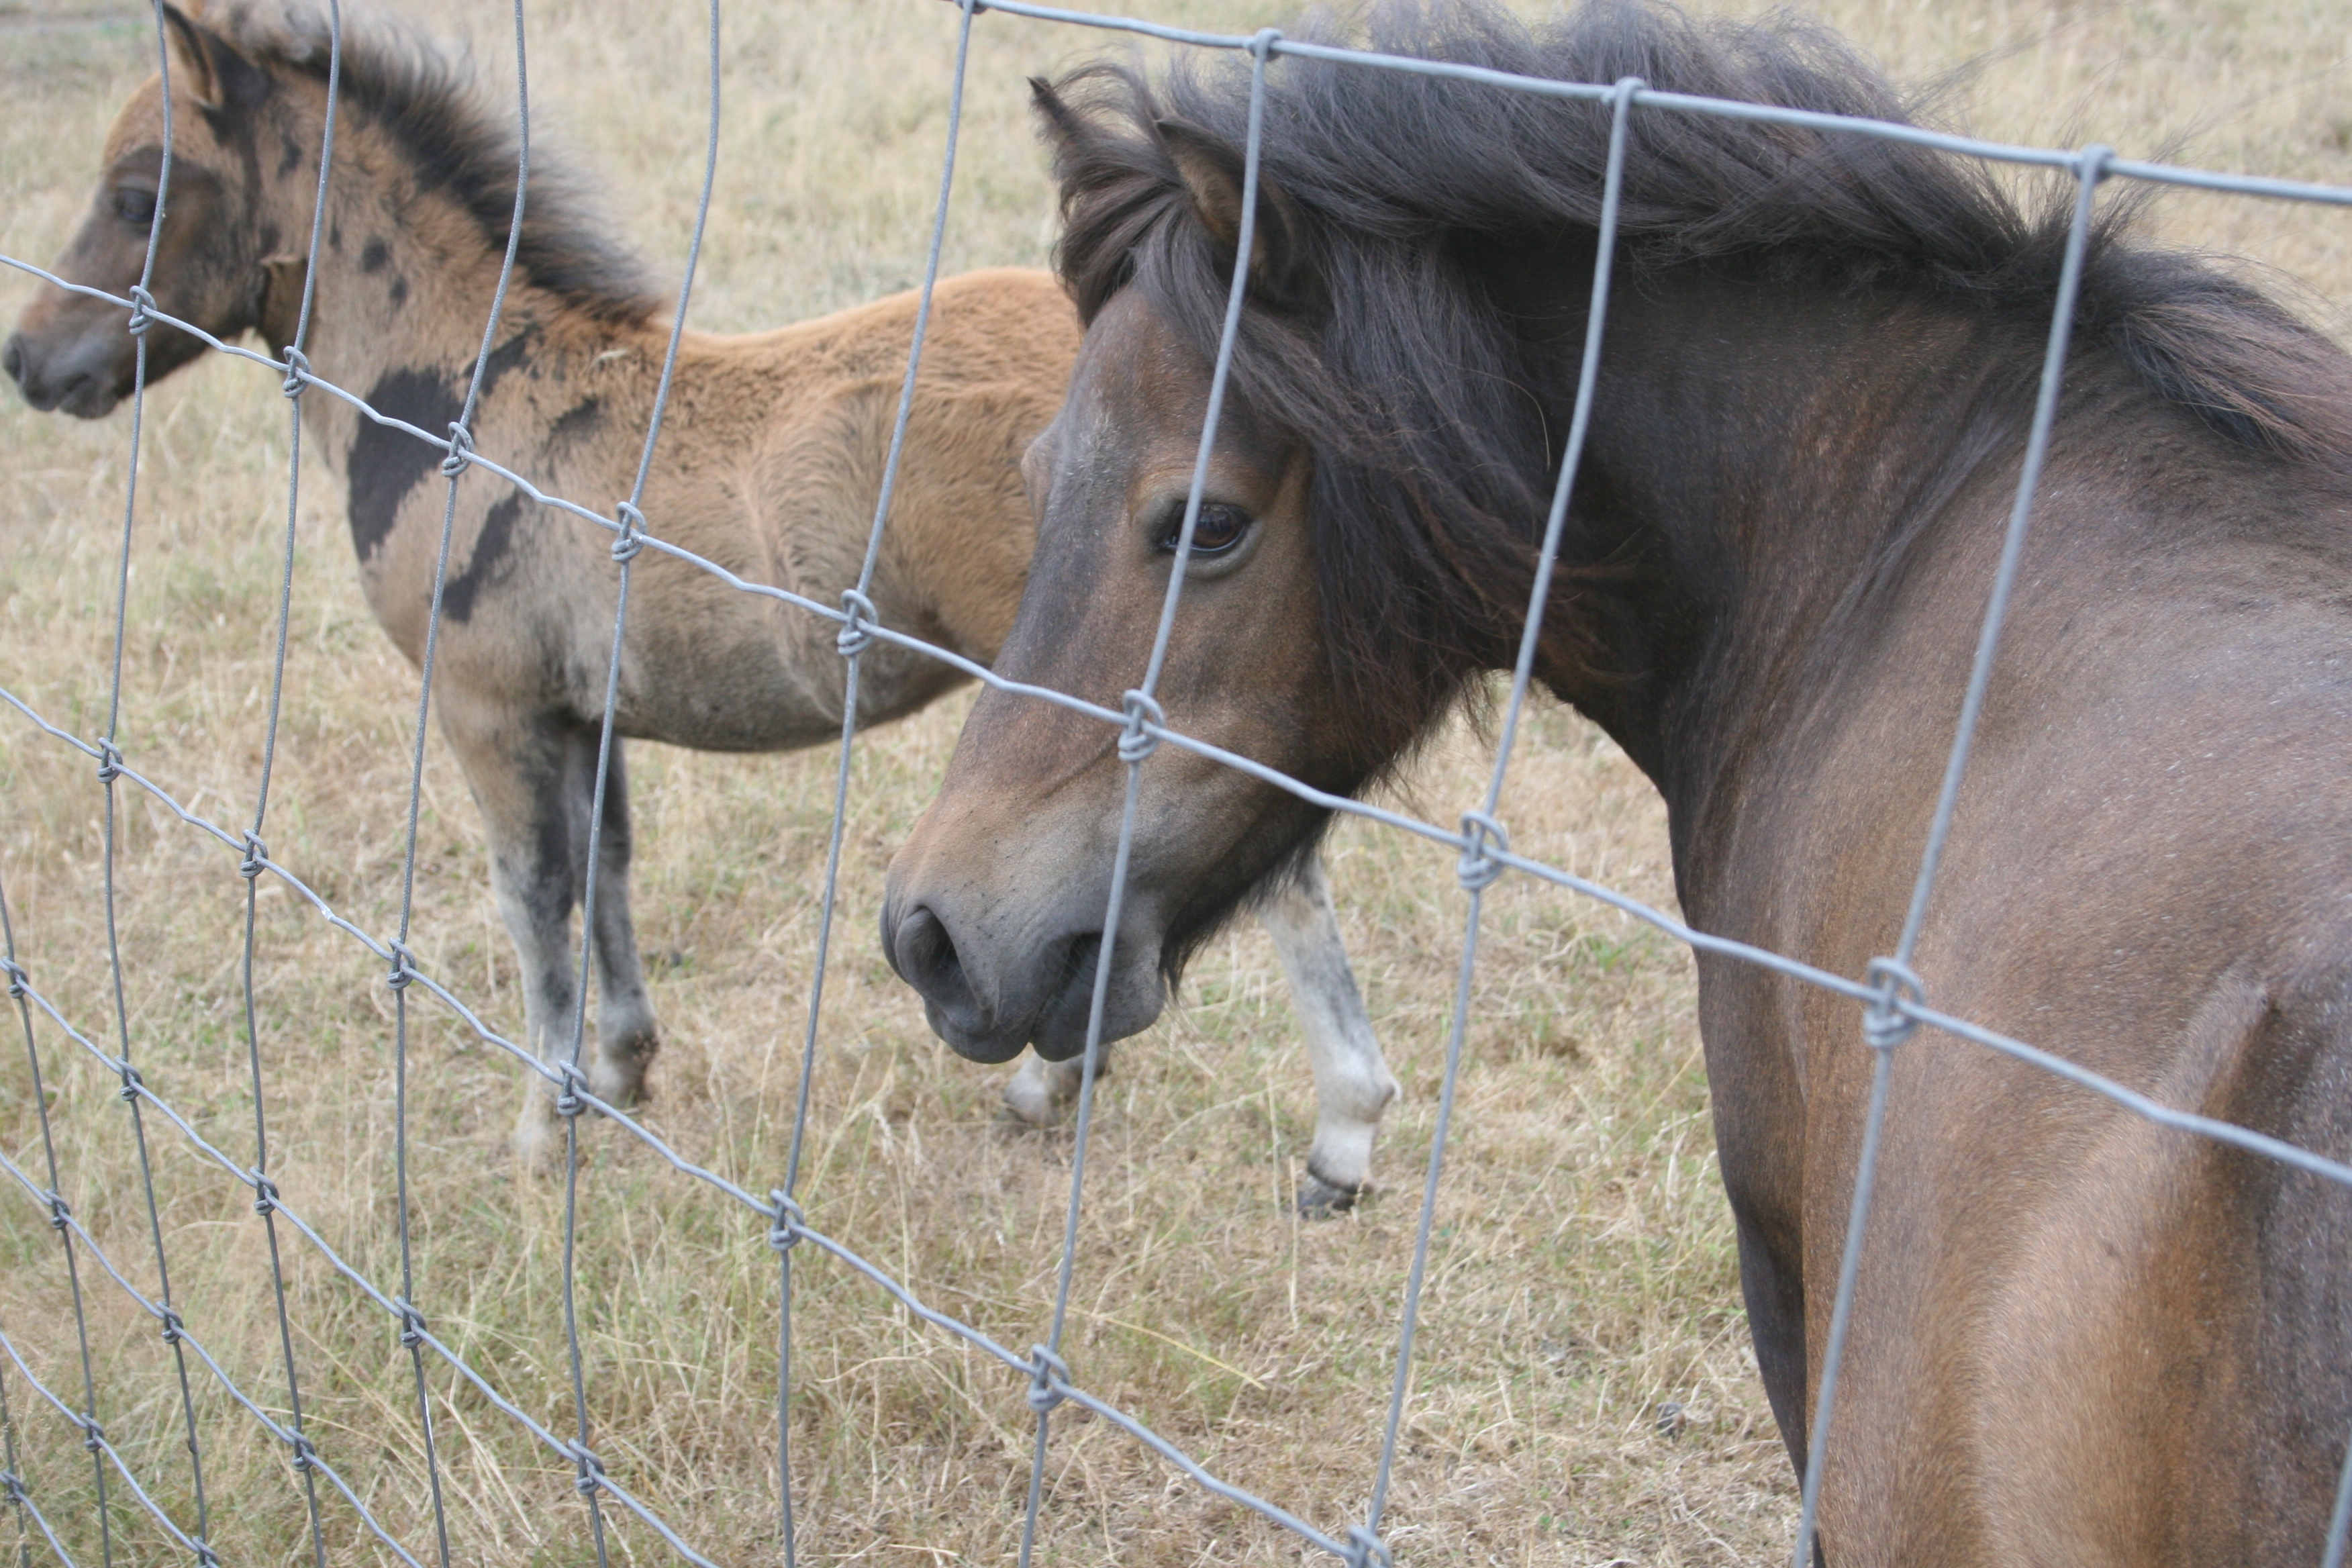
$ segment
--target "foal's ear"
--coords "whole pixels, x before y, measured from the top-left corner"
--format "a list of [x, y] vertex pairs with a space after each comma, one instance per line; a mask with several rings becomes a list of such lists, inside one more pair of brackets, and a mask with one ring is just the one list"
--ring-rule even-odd
[[244, 107], [268, 94], [267, 75], [220, 35], [173, 5], [161, 7], [168, 27], [171, 48], [171, 85], [174, 99], [193, 101], [203, 108], [217, 110], [233, 105]]
[[[1154, 127], [1192, 198], [1200, 221], [1220, 245], [1230, 250], [1239, 243], [1245, 169], [1241, 153], [1198, 127], [1182, 120], [1162, 119]], [[1260, 174], [1250, 265], [1252, 283], [1279, 300], [1299, 293], [1302, 231], [1297, 210], [1286, 193]]]

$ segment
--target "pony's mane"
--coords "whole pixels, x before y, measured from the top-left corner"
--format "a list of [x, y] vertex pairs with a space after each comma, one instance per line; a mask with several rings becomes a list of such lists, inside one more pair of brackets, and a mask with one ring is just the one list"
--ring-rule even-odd
[[[1328, 643], [1351, 683], [1387, 689], [1363, 708], [1425, 714], [1516, 637], [1560, 432], [1528, 392], [1572, 390], [1575, 347], [1531, 349], [1498, 280], [1591, 258], [1612, 130], [1609, 106], [1286, 55], [1268, 65], [1261, 150], [1260, 233], [1277, 237], [1254, 279], [1232, 373], [1234, 395], [1317, 448], [1315, 510]], [[1862, 291], [1904, 290], [2015, 322], [2021, 343], [2047, 330], [2074, 202], [2071, 187], [2028, 211], [1974, 160], [1874, 138], [1637, 109], [1628, 121], [1617, 287], [1696, 265]], [[1157, 75], [1104, 63], [1033, 85], [1055, 153], [1064, 223], [1055, 264], [1086, 321], [1130, 284], [1206, 359], [1219, 339], [1233, 258], [1204, 224], [1179, 159], [1241, 165], [1250, 95], [1247, 61], [1192, 58]], [[1634, 76], [1658, 89], [1890, 121], [1913, 121], [1913, 104], [1833, 33], [1781, 14], [1749, 22], [1692, 18], [1663, 0], [1594, 0], [1535, 28], [1486, 0], [1383, 0], [1354, 21], [1318, 12], [1289, 36], [1537, 77], [1604, 84]], [[2081, 352], [2104, 343], [2162, 397], [2192, 410], [2225, 438], [2282, 459], [2342, 463], [2352, 451], [2352, 359], [2263, 295], [2198, 258], [2129, 242], [2135, 204], [2111, 201], [2091, 238], [2074, 340]], [[1571, 663], [1581, 635], [1565, 616], [1546, 626], [1548, 650]], [[2030, 405], [2035, 354], [2018, 385]]]
[[[467, 60], [451, 57], [404, 25], [371, 14], [355, 18], [346, 5], [340, 72], [340, 110], [382, 132], [399, 149], [421, 187], [441, 192], [465, 210], [478, 226], [487, 248], [503, 253], [512, 220], [518, 150], [511, 105], [496, 105]], [[525, 214], [515, 258], [517, 276], [604, 324], [639, 325], [664, 305], [641, 261], [605, 237], [611, 226], [583, 181], [534, 129]], [[305, 4], [268, 5], [232, 1], [198, 9], [196, 18], [259, 65], [275, 66], [326, 80], [330, 59], [328, 18]]]

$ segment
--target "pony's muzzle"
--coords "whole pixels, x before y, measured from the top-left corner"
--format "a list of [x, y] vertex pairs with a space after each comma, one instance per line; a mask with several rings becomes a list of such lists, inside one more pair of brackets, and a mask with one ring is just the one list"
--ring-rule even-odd
[[[1100, 930], [1052, 921], [1045, 929], [1053, 933], [1000, 944], [1001, 952], [969, 937], [961, 943], [950, 921], [928, 900], [886, 903], [881, 936], [885, 957], [896, 973], [923, 996], [929, 1025], [959, 1056], [992, 1064], [1012, 1059], [1027, 1045], [1050, 1062], [1069, 1059], [1084, 1051], [1102, 945]], [[1154, 1021], [1165, 997], [1154, 965], [1114, 963], [1101, 1033], [1106, 1043], [1138, 1032]], [[1123, 937], [1118, 959], [1132, 956]]]
[[965, 1058], [989, 1063], [1003, 1062], [1020, 1053], [1027, 1042], [1023, 1035], [1007, 1036], [997, 1025], [993, 1011], [975, 992], [946, 923], [927, 905], [918, 904], [895, 922], [887, 906], [881, 933], [884, 954], [894, 971], [924, 998], [927, 1019], [934, 1031]]

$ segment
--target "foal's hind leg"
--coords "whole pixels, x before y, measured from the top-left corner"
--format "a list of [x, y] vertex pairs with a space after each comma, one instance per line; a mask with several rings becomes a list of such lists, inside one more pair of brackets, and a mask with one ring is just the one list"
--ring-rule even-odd
[[1260, 906], [1259, 919], [1276, 944], [1309, 1051], [1318, 1105], [1317, 1130], [1297, 1200], [1300, 1213], [1316, 1217], [1346, 1210], [1370, 1185], [1371, 1151], [1381, 1115], [1399, 1089], [1397, 1081], [1387, 1068], [1347, 957], [1319, 855], [1307, 860], [1293, 884]]

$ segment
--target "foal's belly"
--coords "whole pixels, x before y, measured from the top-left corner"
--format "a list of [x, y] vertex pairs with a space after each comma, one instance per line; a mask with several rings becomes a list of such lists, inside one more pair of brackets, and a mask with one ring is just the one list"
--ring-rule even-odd
[[[615, 729], [625, 736], [706, 751], [744, 752], [785, 751], [831, 743], [841, 736], [845, 662], [827, 636], [821, 641], [721, 640], [684, 647], [635, 648], [615, 715]], [[860, 727], [904, 717], [963, 681], [962, 675], [934, 660], [877, 644], [861, 657], [858, 701]], [[593, 718], [601, 705], [601, 690], [583, 711]]]

